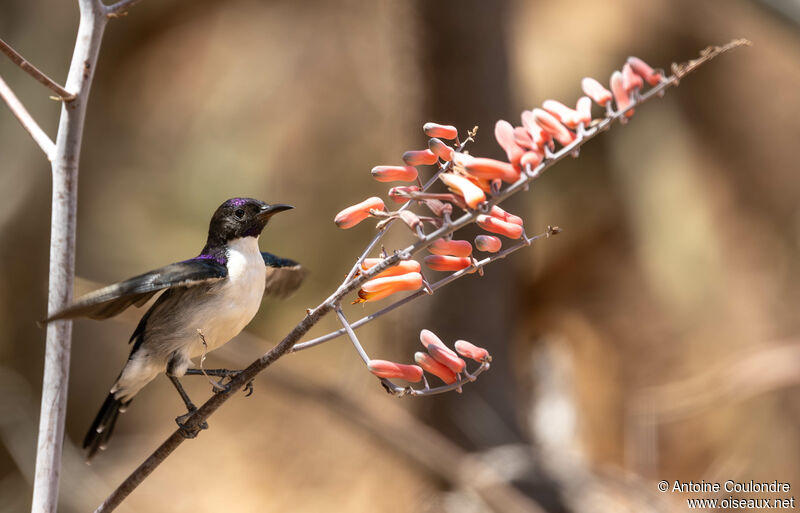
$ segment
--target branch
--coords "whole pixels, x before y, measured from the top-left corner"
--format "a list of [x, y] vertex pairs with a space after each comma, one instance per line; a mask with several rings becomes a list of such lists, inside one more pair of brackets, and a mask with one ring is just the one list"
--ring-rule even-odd
[[74, 99], [75, 95], [67, 91], [57, 83], [46, 75], [25, 59], [2, 39], [0, 39], [0, 51], [9, 57], [17, 65], [46, 87], [56, 93], [61, 100], [70, 101]]
[[[482, 202], [477, 209], [468, 211], [456, 221], [451, 221], [448, 215], [441, 227], [426, 235], [404, 249], [384, 258], [374, 266], [355, 275], [352, 271], [335, 292], [315, 308], [307, 311], [306, 315], [281, 342], [234, 377], [230, 382], [226, 390], [211, 397], [186, 420], [182, 429], [178, 429], [153, 452], [97, 509], [95, 513], [111, 512], [140, 484], [185, 440], [184, 431], [196, 431], [219, 407], [275, 361], [290, 351], [300, 339], [325, 315], [337, 308], [344, 296], [358, 289], [364, 283], [389, 268], [427, 248], [436, 241], [475, 221], [479, 215], [488, 213], [491, 208], [519, 191], [527, 190], [529, 183], [537, 178], [547, 169], [568, 155], [576, 156], [581, 146], [611, 126], [614, 121], [623, 121], [630, 110], [656, 96], [661, 96], [666, 88], [678, 85], [678, 76], [674, 75], [663, 79], [642, 96], [637, 92], [632, 94], [627, 106], [616, 111], [608, 103], [606, 117], [591, 124], [587, 130], [581, 123], [573, 141], [554, 153], [545, 148], [543, 161], [534, 168], [527, 165], [517, 181], [503, 190], [498, 191], [487, 201]], [[704, 62], [730, 48], [715, 48], [703, 56]], [[374, 247], [381, 233], [369, 244]], [[738, 42], [729, 47], [741, 46], [746, 43]], [[126, 5], [133, 2], [119, 2]], [[444, 166], [440, 166], [438, 174]]]
[[0, 95], [9, 107], [14, 115], [39, 146], [49, 161], [52, 160], [55, 149], [55, 144], [50, 138], [36, 122], [3, 79], [0, 76]]
[[115, 18], [125, 16], [128, 14], [128, 9], [142, 0], [122, 0], [110, 5], [104, 5], [105, 14], [107, 18]]
[[[76, 232], [78, 167], [88, 96], [97, 61], [106, 20], [99, 0], [79, 0], [80, 19], [76, 41], [65, 87], [76, 94], [74, 100], [62, 102], [56, 145], [52, 154], [52, 198], [48, 300], [48, 313], [61, 310], [71, 304], [75, 263], [75, 236]], [[49, 513], [57, 510], [60, 471], [68, 388], [72, 325], [71, 321], [57, 321], [47, 325], [42, 393], [32, 505], [32, 513]]]

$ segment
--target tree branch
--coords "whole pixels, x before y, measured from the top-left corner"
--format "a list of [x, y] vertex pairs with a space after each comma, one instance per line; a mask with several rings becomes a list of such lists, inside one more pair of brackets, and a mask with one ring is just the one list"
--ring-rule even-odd
[[25, 59], [2, 39], [0, 39], [0, 51], [9, 57], [11, 61], [18, 65], [22, 69], [42, 84], [57, 94], [59, 98], [65, 101], [70, 101], [74, 99], [75, 95], [67, 91], [57, 83]]
[[39, 146], [49, 161], [52, 160], [55, 149], [55, 144], [50, 138], [36, 122], [2, 78], [0, 76], [0, 95], [9, 107], [14, 115]]
[[105, 15], [108, 18], [113, 18], [125, 16], [128, 14], [127, 9], [140, 2], [142, 0], [122, 0], [110, 5], [104, 5]]
[[[88, 96], [107, 19], [100, 0], [79, 0], [80, 18], [76, 41], [65, 87], [76, 92], [72, 101], [62, 103], [58, 132], [52, 160], [52, 199], [48, 307], [49, 314], [61, 310], [71, 303], [74, 278], [78, 167]], [[51, 513], [57, 511], [59, 482], [66, 410], [72, 327], [71, 321], [58, 321], [47, 324], [44, 370], [32, 507], [32, 513]]]

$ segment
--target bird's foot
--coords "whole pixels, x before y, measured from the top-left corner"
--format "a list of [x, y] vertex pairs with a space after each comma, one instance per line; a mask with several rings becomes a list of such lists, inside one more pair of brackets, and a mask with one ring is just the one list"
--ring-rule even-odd
[[[219, 369], [188, 369], [185, 375], [201, 375], [219, 377], [220, 379], [216, 382], [212, 383], [212, 389], [214, 393], [228, 392], [230, 389], [230, 382], [243, 371], [239, 370]], [[252, 380], [244, 385], [243, 389], [246, 393], [246, 397], [251, 396], [254, 391]]]
[[204, 421], [199, 425], [191, 428], [186, 421], [197, 411], [197, 407], [189, 410], [186, 414], [176, 417], [175, 420], [180, 429], [180, 431], [184, 438], [191, 439], [196, 438], [200, 431], [203, 430], [208, 429], [208, 423]]

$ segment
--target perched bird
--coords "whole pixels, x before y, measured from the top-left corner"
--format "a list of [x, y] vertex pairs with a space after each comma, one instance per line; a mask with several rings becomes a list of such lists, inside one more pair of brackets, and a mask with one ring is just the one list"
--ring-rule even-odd
[[[258, 238], [272, 216], [293, 207], [281, 204], [268, 204], [252, 198], [234, 198], [226, 201], [217, 209], [211, 220], [206, 245], [197, 257], [160, 268], [87, 294], [65, 309], [50, 316], [47, 321], [80, 317], [105, 319], [116, 315], [132, 305], [141, 306], [159, 292], [164, 291], [142, 317], [130, 340], [133, 344], [130, 356], [85, 437], [83, 445], [87, 452], [87, 461], [107, 445], [118, 417], [142, 388], [160, 374], [166, 372], [183, 398], [189, 413], [177, 419], [178, 423], [196, 409], [176, 379], [186, 374], [197, 374], [196, 369], [189, 369], [191, 359], [220, 347], [237, 335], [255, 316], [264, 294], [284, 296], [295, 290], [302, 282], [304, 271], [297, 262], [259, 251]], [[236, 371], [217, 370], [215, 375], [230, 376]]]

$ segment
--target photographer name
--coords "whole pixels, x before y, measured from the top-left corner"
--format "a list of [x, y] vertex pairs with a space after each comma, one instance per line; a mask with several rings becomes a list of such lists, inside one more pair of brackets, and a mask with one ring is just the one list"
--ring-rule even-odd
[[706, 492], [717, 493], [721, 491], [729, 492], [752, 493], [774, 493], [789, 492], [791, 488], [791, 484], [780, 482], [774, 480], [770, 482], [761, 482], [752, 480], [744, 482], [740, 482], [733, 480], [728, 480], [721, 484], [717, 482], [695, 481], [682, 482], [679, 480], [675, 480], [670, 491], [684, 493], [699, 493]]

